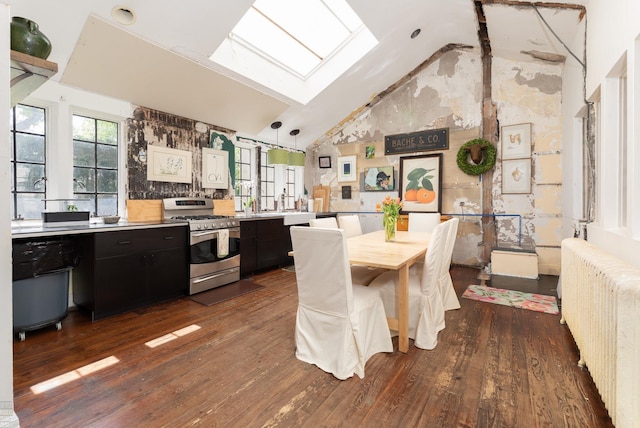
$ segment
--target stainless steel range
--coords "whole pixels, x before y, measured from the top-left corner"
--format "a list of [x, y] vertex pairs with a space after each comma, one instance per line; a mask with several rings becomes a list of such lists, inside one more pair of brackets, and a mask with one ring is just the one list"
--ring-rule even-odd
[[163, 199], [164, 221], [188, 221], [190, 231], [190, 277], [189, 294], [194, 294], [240, 280], [240, 233], [239, 220], [233, 217], [213, 215], [214, 200], [207, 198], [188, 198], [171, 198]]

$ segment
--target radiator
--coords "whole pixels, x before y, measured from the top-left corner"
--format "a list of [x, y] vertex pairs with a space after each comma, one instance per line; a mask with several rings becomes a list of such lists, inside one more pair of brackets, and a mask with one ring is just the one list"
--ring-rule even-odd
[[613, 256], [584, 240], [572, 238], [562, 240], [561, 251], [562, 324], [566, 322], [580, 353], [579, 366], [586, 365], [615, 425], [619, 428], [640, 427], [640, 269]]

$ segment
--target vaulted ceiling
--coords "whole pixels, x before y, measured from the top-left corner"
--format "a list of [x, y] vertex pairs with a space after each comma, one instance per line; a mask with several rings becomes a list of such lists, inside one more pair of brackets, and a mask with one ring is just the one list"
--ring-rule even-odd
[[[297, 148], [303, 148], [322, 137], [335, 125], [412, 71], [443, 46], [457, 44], [479, 48], [478, 25], [486, 24], [492, 55], [522, 61], [563, 61], [569, 54], [558, 38], [582, 58], [583, 51], [581, 30], [584, 18], [583, 8], [589, 0], [542, 2], [515, 1], [505, 0], [346, 0], [379, 42], [376, 47], [309, 102], [304, 105], [215, 64], [208, 59], [251, 5], [254, 0], [189, 1], [185, 2], [136, 0], [66, 0], [62, 3], [43, 0], [0, 0], [11, 5], [11, 16], [21, 16], [35, 21], [52, 42], [53, 50], [48, 60], [58, 63], [59, 71], [52, 79], [65, 85], [212, 124], [235, 131], [244, 136], [274, 142], [275, 136], [270, 124], [281, 120], [279, 145], [293, 147], [294, 141], [287, 133], [296, 127], [302, 131], [296, 138]], [[135, 13], [135, 22], [130, 25], [119, 24], [111, 13], [116, 6], [124, 6]], [[421, 34], [412, 40], [411, 33], [419, 27]]]

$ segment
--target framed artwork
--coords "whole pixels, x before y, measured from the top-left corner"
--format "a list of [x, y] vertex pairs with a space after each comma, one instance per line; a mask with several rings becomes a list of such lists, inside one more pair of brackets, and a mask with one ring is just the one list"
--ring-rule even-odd
[[364, 191], [390, 191], [395, 189], [394, 174], [393, 166], [386, 166], [382, 167], [364, 168]]
[[403, 213], [414, 212], [441, 212], [442, 198], [442, 160], [443, 154], [438, 154], [404, 157], [400, 157], [399, 193], [399, 197], [404, 201]]
[[357, 181], [356, 166], [356, 156], [355, 155], [351, 156], [344, 156], [338, 158], [338, 182], [348, 182]]
[[516, 159], [510, 160], [502, 161], [502, 194], [527, 194], [531, 193], [531, 159]]
[[152, 181], [183, 183], [192, 183], [192, 152], [151, 145], [147, 145], [147, 180]]
[[375, 146], [366, 146], [365, 149], [365, 158], [368, 159], [374, 159], [375, 157]]
[[228, 152], [224, 150], [218, 150], [207, 148], [202, 148], [202, 188], [227, 189], [228, 187]]
[[501, 143], [502, 147], [501, 156], [501, 160], [514, 159], [531, 158], [531, 123], [524, 123], [522, 124], [503, 126], [501, 129]]
[[319, 159], [319, 168], [331, 168], [331, 157], [329, 156], [320, 156]]

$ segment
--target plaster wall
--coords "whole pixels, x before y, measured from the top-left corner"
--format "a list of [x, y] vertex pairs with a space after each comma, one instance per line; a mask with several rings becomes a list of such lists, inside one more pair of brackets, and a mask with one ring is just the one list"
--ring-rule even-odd
[[[477, 50], [455, 50], [445, 53], [377, 103], [347, 120], [334, 133], [318, 143], [311, 156], [316, 166], [318, 156], [331, 156], [332, 169], [313, 168], [312, 185], [331, 186], [331, 210], [339, 212], [374, 212], [376, 204], [386, 195], [398, 196], [397, 189], [390, 192], [364, 192], [362, 184], [364, 168], [388, 165], [393, 166], [397, 176], [401, 157], [434, 153], [443, 153], [442, 213], [458, 216], [461, 220], [453, 262], [468, 265], [481, 265], [479, 246], [483, 239], [479, 215], [482, 211], [481, 177], [465, 175], [456, 165], [456, 153], [464, 143], [482, 135], [482, 72], [480, 54]], [[492, 200], [499, 247], [515, 247], [536, 251], [538, 255], [539, 273], [558, 274], [560, 266], [560, 243], [562, 236], [562, 73], [562, 65], [537, 63], [522, 64], [494, 57], [492, 78], [493, 96], [501, 126], [531, 122], [531, 192], [523, 194], [502, 194], [501, 161], [497, 162], [492, 177]], [[438, 128], [449, 128], [449, 150], [384, 156], [384, 136]], [[338, 157], [356, 155], [359, 181], [340, 184], [337, 179]], [[341, 189], [345, 184], [351, 187], [352, 199], [343, 201]], [[365, 146], [375, 146], [375, 156], [372, 160], [365, 157]]]
[[[520, 247], [538, 253], [539, 273], [558, 275], [560, 268], [560, 242], [562, 238], [562, 97], [562, 65], [533, 62], [522, 63], [500, 58], [493, 58], [492, 96], [497, 108], [501, 131], [504, 126], [526, 123], [531, 124], [531, 191], [520, 194], [503, 194], [502, 162], [497, 162], [493, 180], [493, 211], [497, 214], [513, 214], [520, 217], [506, 217], [498, 226], [498, 247]], [[499, 143], [497, 159], [501, 160], [502, 148]]]
[[[458, 244], [454, 250], [453, 263], [469, 265], [479, 265], [481, 260], [478, 246], [482, 240], [480, 217], [471, 216], [482, 212], [481, 187], [480, 177], [466, 175], [457, 167], [456, 156], [459, 149], [466, 141], [481, 137], [482, 111], [482, 65], [479, 50], [451, 50], [418, 72], [409, 80], [372, 106], [363, 110], [348, 120], [332, 134], [319, 142], [308, 156], [314, 166], [311, 185], [331, 186], [330, 210], [338, 212], [373, 213], [376, 205], [387, 195], [394, 197], [398, 195], [397, 188], [389, 192], [377, 192], [364, 191], [363, 180], [364, 169], [377, 166], [393, 166], [396, 178], [399, 172], [401, 157], [442, 153], [442, 213], [460, 216], [461, 220], [458, 233]], [[449, 148], [445, 150], [407, 153], [384, 156], [384, 136], [439, 128], [449, 128]], [[349, 183], [338, 182], [337, 166], [339, 156], [357, 155], [358, 181]], [[319, 156], [331, 156], [332, 168], [323, 170], [317, 167]], [[341, 188], [346, 185], [351, 186], [352, 198], [343, 201]], [[375, 146], [375, 156], [371, 160], [365, 157], [366, 146]], [[367, 214], [364, 218], [374, 217], [370, 222], [376, 221], [375, 214]]]

